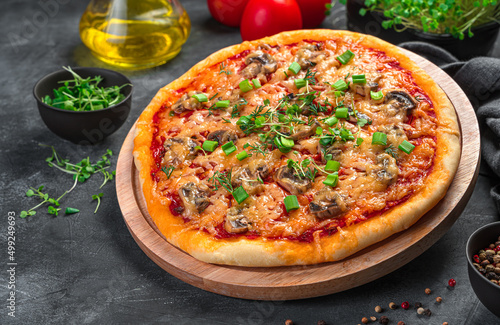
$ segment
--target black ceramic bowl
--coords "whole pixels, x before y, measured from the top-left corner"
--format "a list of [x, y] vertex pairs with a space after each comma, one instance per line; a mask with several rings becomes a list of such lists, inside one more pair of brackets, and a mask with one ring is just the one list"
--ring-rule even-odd
[[[51, 131], [57, 135], [63, 138], [79, 144], [94, 144], [102, 140], [116, 131], [122, 126], [129, 114], [131, 106], [131, 102], [132, 86], [123, 87], [121, 91], [125, 96], [124, 100], [117, 104], [100, 110], [90, 111], [72, 111], [56, 108], [48, 105], [42, 102], [42, 98], [48, 95], [53, 97], [53, 89], [58, 89], [61, 85], [58, 81], [73, 79], [71, 73], [65, 70], [59, 70], [44, 77], [37, 82], [34, 87], [33, 93], [38, 105], [39, 112], [44, 122]], [[122, 74], [114, 71], [100, 68], [86, 67], [72, 68], [72, 70], [83, 78], [92, 77], [99, 75], [103, 78], [99, 85], [104, 87], [119, 86], [126, 84], [131, 84], [130, 80]]]
[[468, 272], [470, 281], [473, 289], [480, 301], [493, 313], [500, 318], [500, 286], [491, 282], [473, 266], [473, 256], [480, 250], [497, 241], [500, 234], [500, 222], [495, 222], [484, 226], [475, 231], [470, 237], [466, 246], [466, 255], [468, 263]]

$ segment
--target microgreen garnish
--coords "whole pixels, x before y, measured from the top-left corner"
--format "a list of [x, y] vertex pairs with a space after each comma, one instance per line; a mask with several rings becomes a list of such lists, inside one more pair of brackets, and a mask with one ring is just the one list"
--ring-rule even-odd
[[397, 160], [397, 151], [395, 147], [392, 144], [388, 146], [385, 150], [386, 154], [387, 153]]
[[171, 166], [167, 167], [165, 166], [160, 169], [166, 174], [168, 180], [169, 178], [170, 180], [170, 176], [171, 177], [173, 170], [174, 172], [175, 166]]
[[215, 171], [212, 177], [209, 178], [208, 181], [213, 186], [215, 190], [218, 190], [219, 186], [220, 186], [224, 187], [227, 191], [231, 193], [233, 192], [232, 179], [231, 180], [232, 174], [232, 169], [228, 170], [230, 171], [225, 172]]
[[120, 92], [123, 87], [132, 86], [129, 84], [125, 84], [121, 86], [103, 87], [99, 87], [99, 83], [104, 79], [100, 76], [83, 78], [76, 73], [69, 67], [62, 67], [73, 75], [73, 79], [58, 82], [65, 85], [53, 90], [54, 98], [52, 98], [48, 95], [42, 98], [42, 102], [53, 107], [73, 111], [89, 111], [98, 110], [112, 106], [119, 103], [125, 99], [125, 96]]
[[245, 149], [250, 148], [249, 151], [254, 153], [257, 154], [262, 154], [264, 157], [268, 152], [268, 145], [265, 143], [259, 143], [257, 142], [253, 144], [247, 143], [242, 147]]
[[303, 178], [307, 178], [313, 181], [317, 173], [317, 170], [313, 167], [309, 167], [311, 161], [308, 157], [307, 159], [305, 159], [301, 162], [290, 159], [287, 160], [287, 165], [288, 167], [293, 169], [294, 171], [294, 175], [302, 179]]
[[103, 197], [103, 193], [102, 192], [95, 195], [92, 195], [92, 200], [97, 200], [97, 204], [96, 209], [95, 208], [94, 214], [96, 213], [100, 205], [101, 201], [101, 197]]
[[218, 73], [219, 75], [223, 73], [224, 73], [229, 76], [230, 75], [232, 74], [232, 71], [228, 70], [226, 70], [227, 64], [223, 63], [221, 63], [219, 67], [220, 69], [219, 73]]

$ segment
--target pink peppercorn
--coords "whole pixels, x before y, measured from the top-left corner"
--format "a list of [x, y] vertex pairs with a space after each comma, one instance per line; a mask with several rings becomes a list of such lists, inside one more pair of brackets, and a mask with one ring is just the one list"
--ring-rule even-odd
[[406, 310], [409, 309], [409, 305], [410, 306], [408, 301], [404, 301], [406, 302], [401, 303], [401, 307]]
[[450, 287], [454, 287], [456, 284], [456, 282], [453, 278], [448, 281], [448, 284]]

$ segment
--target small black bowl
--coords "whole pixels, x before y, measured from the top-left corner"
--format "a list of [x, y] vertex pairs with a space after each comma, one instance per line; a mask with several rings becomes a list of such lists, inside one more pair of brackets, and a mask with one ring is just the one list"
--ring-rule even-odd
[[500, 234], [500, 222], [495, 222], [484, 226], [475, 231], [470, 237], [466, 246], [466, 255], [468, 263], [468, 272], [470, 281], [473, 289], [477, 296], [484, 306], [488, 308], [492, 313], [499, 317], [500, 317], [500, 286], [491, 282], [473, 266], [473, 256], [480, 250], [497, 241]]
[[[58, 89], [62, 84], [58, 81], [73, 79], [71, 73], [65, 70], [59, 70], [44, 77], [37, 82], [34, 87], [33, 93], [38, 105], [39, 112], [44, 122], [51, 131], [57, 135], [78, 144], [94, 144], [99, 142], [116, 131], [122, 126], [129, 114], [131, 107], [131, 103], [132, 85], [124, 87], [121, 90], [125, 96], [124, 100], [117, 104], [100, 110], [90, 111], [72, 111], [56, 108], [48, 105], [42, 102], [42, 98], [48, 95], [53, 97], [53, 89]], [[99, 68], [87, 67], [71, 68], [75, 72], [83, 78], [92, 77], [99, 75], [104, 78], [99, 85], [104, 87], [119, 86], [126, 84], [131, 84], [130, 80], [122, 74], [111, 70]]]

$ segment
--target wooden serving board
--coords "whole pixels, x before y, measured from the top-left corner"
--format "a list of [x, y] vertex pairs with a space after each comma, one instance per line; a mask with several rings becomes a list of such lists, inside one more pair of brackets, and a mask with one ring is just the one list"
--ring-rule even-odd
[[116, 186], [119, 204], [125, 221], [130, 232], [141, 249], [157, 264], [172, 275], [192, 285], [205, 290], [232, 297], [262, 300], [285, 300], [315, 297], [343, 291], [364, 284], [388, 274], [414, 259], [434, 244], [454, 223], [465, 207], [472, 193], [477, 179], [480, 159], [480, 137], [478, 124], [473, 108], [466, 96], [456, 83], [443, 71], [427, 60], [409, 51], [405, 51], [409, 57], [432, 76], [446, 93], [455, 107], [459, 119], [461, 131], [462, 153], [457, 173], [445, 197], [437, 205], [410, 228], [341, 261], [316, 265], [267, 268], [257, 268], [239, 267], [208, 264], [195, 259], [167, 242], [148, 214], [140, 186], [137, 170], [133, 161], [133, 142], [135, 127], [131, 129], [120, 151], [116, 173]]

